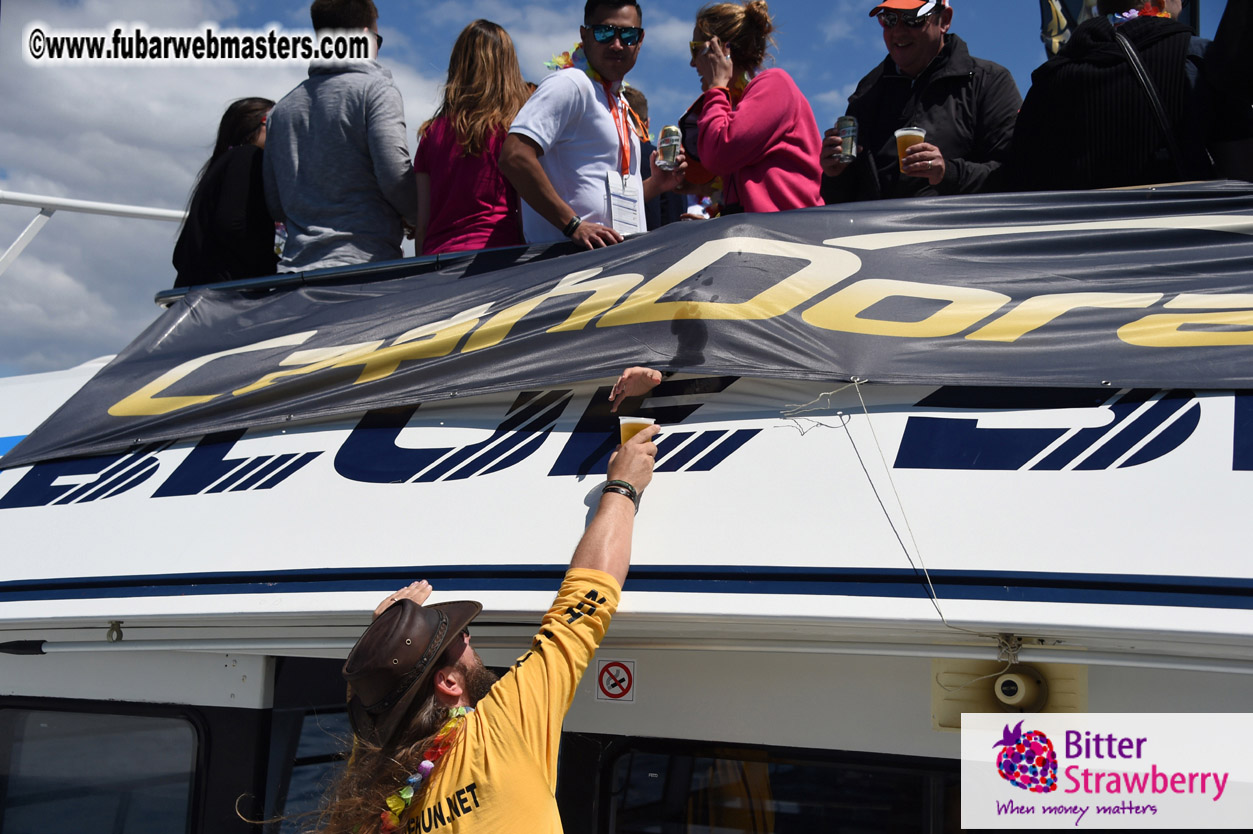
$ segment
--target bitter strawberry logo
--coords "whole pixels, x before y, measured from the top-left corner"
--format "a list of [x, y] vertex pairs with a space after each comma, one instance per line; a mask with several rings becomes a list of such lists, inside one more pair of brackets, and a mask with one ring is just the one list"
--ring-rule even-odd
[[1057, 759], [1053, 744], [1044, 733], [1034, 730], [1023, 733], [1022, 726], [1024, 722], [1020, 721], [1012, 730], [1005, 724], [1002, 740], [993, 745], [1001, 748], [996, 760], [997, 769], [1001, 777], [1017, 787], [1035, 793], [1048, 793], [1057, 789]]

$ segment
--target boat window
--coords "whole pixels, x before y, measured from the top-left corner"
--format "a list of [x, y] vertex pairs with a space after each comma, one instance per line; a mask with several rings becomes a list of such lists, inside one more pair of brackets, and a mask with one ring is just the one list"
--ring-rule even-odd
[[343, 661], [336, 659], [286, 657], [276, 663], [266, 795], [264, 834], [292, 834], [312, 829], [351, 748], [352, 734], [345, 707], [345, 687], [340, 671]]
[[190, 722], [181, 718], [0, 708], [0, 750], [8, 753], [0, 759], [0, 829], [8, 834], [31, 834], [52, 830], [92, 834], [161, 834], [190, 831], [193, 789], [198, 753], [198, 734]]
[[343, 767], [346, 756], [351, 747], [352, 731], [345, 711], [334, 712], [308, 712], [298, 717], [300, 727], [296, 734], [296, 747], [278, 811], [270, 817], [276, 818], [276, 825], [267, 827], [267, 832], [280, 832], [286, 834], [308, 830], [320, 811]]
[[620, 747], [607, 759], [609, 832], [616, 834], [712, 834], [814, 832], [939, 832], [957, 829], [958, 775], [952, 765], [931, 761], [877, 756], [883, 763], [850, 761], [835, 752], [733, 748], [653, 741]]

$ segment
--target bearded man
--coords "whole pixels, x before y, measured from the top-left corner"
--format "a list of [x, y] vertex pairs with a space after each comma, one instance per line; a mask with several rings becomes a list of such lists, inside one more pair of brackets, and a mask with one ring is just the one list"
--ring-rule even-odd
[[[322, 821], [325, 832], [505, 831], [562, 832], [562, 826], [554, 796], [561, 728], [578, 684], [606, 632], [629, 567], [634, 519], [640, 494], [652, 479], [657, 427], [651, 425], [618, 449], [608, 463], [608, 480], [594, 516], [576, 548], [556, 599], [544, 618], [530, 648], [498, 681], [471, 646], [468, 626], [481, 610], [480, 603], [467, 601], [422, 605], [432, 590], [426, 582], [412, 584], [385, 599], [342, 667], [350, 689], [348, 709], [355, 736], [353, 755]], [[656, 382], [631, 370], [618, 382], [625, 395], [641, 393]]]

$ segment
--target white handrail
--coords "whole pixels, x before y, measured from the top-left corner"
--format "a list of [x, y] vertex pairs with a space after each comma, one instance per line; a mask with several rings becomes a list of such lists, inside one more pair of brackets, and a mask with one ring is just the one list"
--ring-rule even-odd
[[42, 209], [71, 211], [76, 212], [179, 222], [185, 218], [186, 212], [182, 211], [112, 203], [80, 200], [0, 190], [0, 203]]
[[38, 213], [13, 243], [0, 256], [0, 276], [9, 267], [34, 238], [57, 210], [63, 211], [175, 222], [182, 222], [186, 215], [184, 211], [71, 199], [0, 190], [0, 204], [13, 205], [38, 209]]
[[[59, 653], [165, 651], [200, 651], [246, 654], [278, 654], [291, 651], [319, 651], [346, 654], [355, 643], [355, 637], [324, 636], [313, 638], [200, 638], [105, 641], [21, 641], [0, 644], [0, 653], [33, 655]], [[850, 643], [816, 641], [753, 643], [703, 640], [695, 641], [655, 639], [636, 640], [628, 639], [613, 642], [614, 649], [640, 651], [711, 651], [745, 653], [851, 655], [923, 658], [941, 658], [995, 661], [1001, 657], [996, 646], [958, 646], [861, 642]], [[1024, 663], [1057, 663], [1233, 674], [1253, 674], [1253, 661], [1238, 658], [1194, 657], [1133, 652], [1069, 650], [1023, 647], [1018, 657]]]

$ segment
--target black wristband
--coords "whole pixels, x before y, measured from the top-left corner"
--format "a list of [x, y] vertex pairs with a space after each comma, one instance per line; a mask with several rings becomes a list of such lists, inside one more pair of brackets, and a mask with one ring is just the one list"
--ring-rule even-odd
[[634, 495], [626, 488], [612, 484], [608, 484], [602, 490], [602, 494], [614, 493], [626, 497], [633, 502], [636, 512], [638, 512], [638, 495]]
[[581, 216], [575, 215], [566, 225], [563, 230], [563, 235], [568, 238], [572, 236], [581, 223], [582, 221]]
[[626, 493], [637, 505], [640, 497], [638, 490], [631, 483], [618, 479], [607, 481], [606, 486], [617, 487], [626, 490]]

